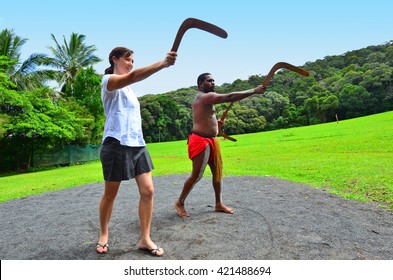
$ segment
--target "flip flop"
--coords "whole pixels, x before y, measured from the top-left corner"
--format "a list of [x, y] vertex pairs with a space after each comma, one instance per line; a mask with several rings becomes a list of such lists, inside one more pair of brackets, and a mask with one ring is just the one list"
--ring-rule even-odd
[[161, 257], [165, 254], [159, 255], [157, 255], [157, 252], [160, 251], [161, 248], [158, 245], [157, 248], [150, 249], [148, 248], [139, 248], [140, 250], [148, 252], [152, 255], [154, 256]]
[[[96, 247], [96, 252], [99, 254], [104, 254], [108, 253], [109, 249], [109, 245], [108, 243], [104, 244], [101, 244], [97, 242]], [[97, 249], [102, 248], [103, 250], [101, 251]]]

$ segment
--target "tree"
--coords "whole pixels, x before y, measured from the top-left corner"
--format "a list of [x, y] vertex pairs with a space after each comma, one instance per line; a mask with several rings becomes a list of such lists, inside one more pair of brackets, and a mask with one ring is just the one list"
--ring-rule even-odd
[[356, 85], [351, 85], [347, 84], [340, 93], [339, 98], [340, 102], [338, 110], [339, 110], [339, 115], [345, 118], [353, 118], [367, 115], [369, 108], [373, 108], [376, 101], [368, 91], [364, 87]]
[[278, 116], [282, 115], [283, 110], [289, 105], [289, 99], [286, 97], [273, 91], [269, 92], [268, 93], [266, 96], [268, 98], [272, 101], [271, 105], [273, 110], [274, 110], [275, 114], [274, 118], [278, 117]]
[[385, 64], [381, 64], [377, 63], [376, 64], [368, 65], [369, 69], [364, 73], [364, 77], [362, 82], [359, 84], [369, 90], [377, 89], [384, 85], [389, 84], [390, 84], [392, 80], [392, 76], [393, 68]]
[[[59, 100], [54, 103], [53, 94], [53, 90], [47, 87], [40, 88], [33, 91], [26, 91], [20, 92], [15, 90], [16, 86], [4, 73], [0, 71], [0, 152], [1, 156], [0, 167], [0, 171], [5, 171], [19, 169], [28, 169], [31, 163], [33, 152], [38, 152], [42, 149], [54, 147], [61, 147], [66, 144], [86, 142], [87, 135], [91, 129], [92, 118], [87, 110], [77, 104], [65, 103]], [[6, 60], [0, 58], [0, 66], [7, 64]]]
[[91, 115], [94, 119], [94, 125], [92, 128], [91, 134], [88, 142], [92, 144], [96, 144], [100, 143], [103, 135], [103, 131], [105, 119], [105, 117], [101, 99], [101, 76], [97, 75], [92, 67], [88, 67], [87, 69], [81, 69], [76, 76], [74, 80], [73, 87], [73, 91], [71, 90], [71, 86], [67, 85], [66, 89], [67, 99], [69, 100], [73, 100], [81, 106], [86, 108]]
[[337, 96], [333, 95], [327, 95], [329, 96], [324, 96], [320, 98], [320, 116], [322, 120], [322, 122], [325, 122], [334, 120], [337, 110], [339, 106], [339, 100]]
[[263, 131], [266, 125], [266, 120], [264, 116], [259, 116], [257, 111], [255, 109], [249, 108], [243, 108], [236, 111], [236, 118], [240, 120], [240, 123], [244, 124], [242, 130], [246, 133], [251, 133]]
[[320, 113], [319, 100], [318, 96], [314, 96], [311, 98], [309, 98], [305, 100], [304, 106], [305, 110], [308, 114], [308, 116], [310, 124], [315, 124], [320, 122], [319, 115]]
[[35, 53], [31, 55], [24, 61], [20, 60], [22, 46], [27, 42], [27, 40], [16, 35], [13, 30], [5, 29], [0, 32], [0, 56], [8, 57], [13, 63], [7, 64], [7, 66], [2, 65], [2, 69], [12, 82], [16, 84], [18, 90], [32, 90], [43, 86], [48, 81], [56, 79], [56, 72], [52, 70], [40, 68], [40, 66], [50, 66], [52, 61], [46, 54]]
[[87, 46], [84, 42], [85, 40], [85, 35], [80, 34], [76, 33], [72, 33], [69, 42], [67, 42], [65, 36], [63, 36], [63, 45], [60, 45], [55, 36], [52, 33], [51, 36], [56, 45], [55, 47], [50, 46], [48, 47], [52, 52], [54, 56], [52, 63], [53, 66], [57, 68], [59, 73], [59, 77], [58, 81], [61, 87], [61, 91], [65, 94], [66, 87], [67, 85], [71, 86], [71, 92], [73, 92], [72, 84], [76, 76], [81, 69], [90, 66], [102, 60], [93, 54], [96, 50], [94, 45]]

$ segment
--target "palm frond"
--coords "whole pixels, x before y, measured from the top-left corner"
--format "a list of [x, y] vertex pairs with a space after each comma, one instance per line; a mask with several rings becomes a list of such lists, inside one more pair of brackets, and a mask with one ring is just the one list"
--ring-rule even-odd
[[53, 66], [57, 68], [61, 71], [58, 82], [62, 85], [63, 90], [67, 84], [71, 84], [79, 71], [84, 68], [91, 66], [96, 63], [102, 60], [93, 54], [96, 50], [96, 46], [88, 46], [84, 43], [86, 36], [82, 34], [72, 33], [68, 42], [65, 36], [63, 36], [63, 43], [61, 46], [55, 36], [51, 34], [52, 38], [56, 45], [48, 48], [52, 51], [54, 57]]

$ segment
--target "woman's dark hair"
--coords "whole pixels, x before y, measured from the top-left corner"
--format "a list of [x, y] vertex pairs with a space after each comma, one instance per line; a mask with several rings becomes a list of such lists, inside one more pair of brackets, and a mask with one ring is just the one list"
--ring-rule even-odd
[[109, 62], [111, 66], [105, 69], [105, 74], [113, 74], [114, 68], [113, 56], [114, 56], [119, 59], [120, 57], [125, 56], [126, 58], [133, 54], [133, 51], [127, 48], [123, 47], [117, 47], [113, 49], [109, 55]]
[[204, 74], [200, 74], [197, 79], [197, 85], [199, 88], [199, 84], [204, 82], [206, 80], [206, 76], [211, 75], [210, 73], [202, 73]]

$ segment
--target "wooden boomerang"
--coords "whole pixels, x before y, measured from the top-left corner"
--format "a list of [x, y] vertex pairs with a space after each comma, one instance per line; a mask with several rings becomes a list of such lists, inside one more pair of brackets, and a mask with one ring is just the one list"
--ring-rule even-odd
[[[276, 71], [280, 69], [287, 69], [289, 70], [297, 73], [304, 76], [309, 76], [309, 73], [305, 70], [285, 62], [277, 62], [271, 69], [268, 74], [265, 78], [262, 84], [262, 85], [266, 87], [275, 74]], [[237, 141], [237, 140], [225, 134], [222, 129], [223, 124], [229, 110], [233, 104], [235, 102], [231, 102], [226, 110], [222, 116], [221, 119], [218, 129], [219, 129], [219, 135], [220, 135], [225, 138], [232, 141]]]
[[175, 38], [171, 51], [177, 51], [183, 36], [188, 29], [195, 28], [203, 30], [213, 34], [222, 38], [227, 38], [228, 35], [226, 31], [217, 26], [207, 22], [194, 18], [186, 18], [188, 19], [184, 20], [179, 29]]

